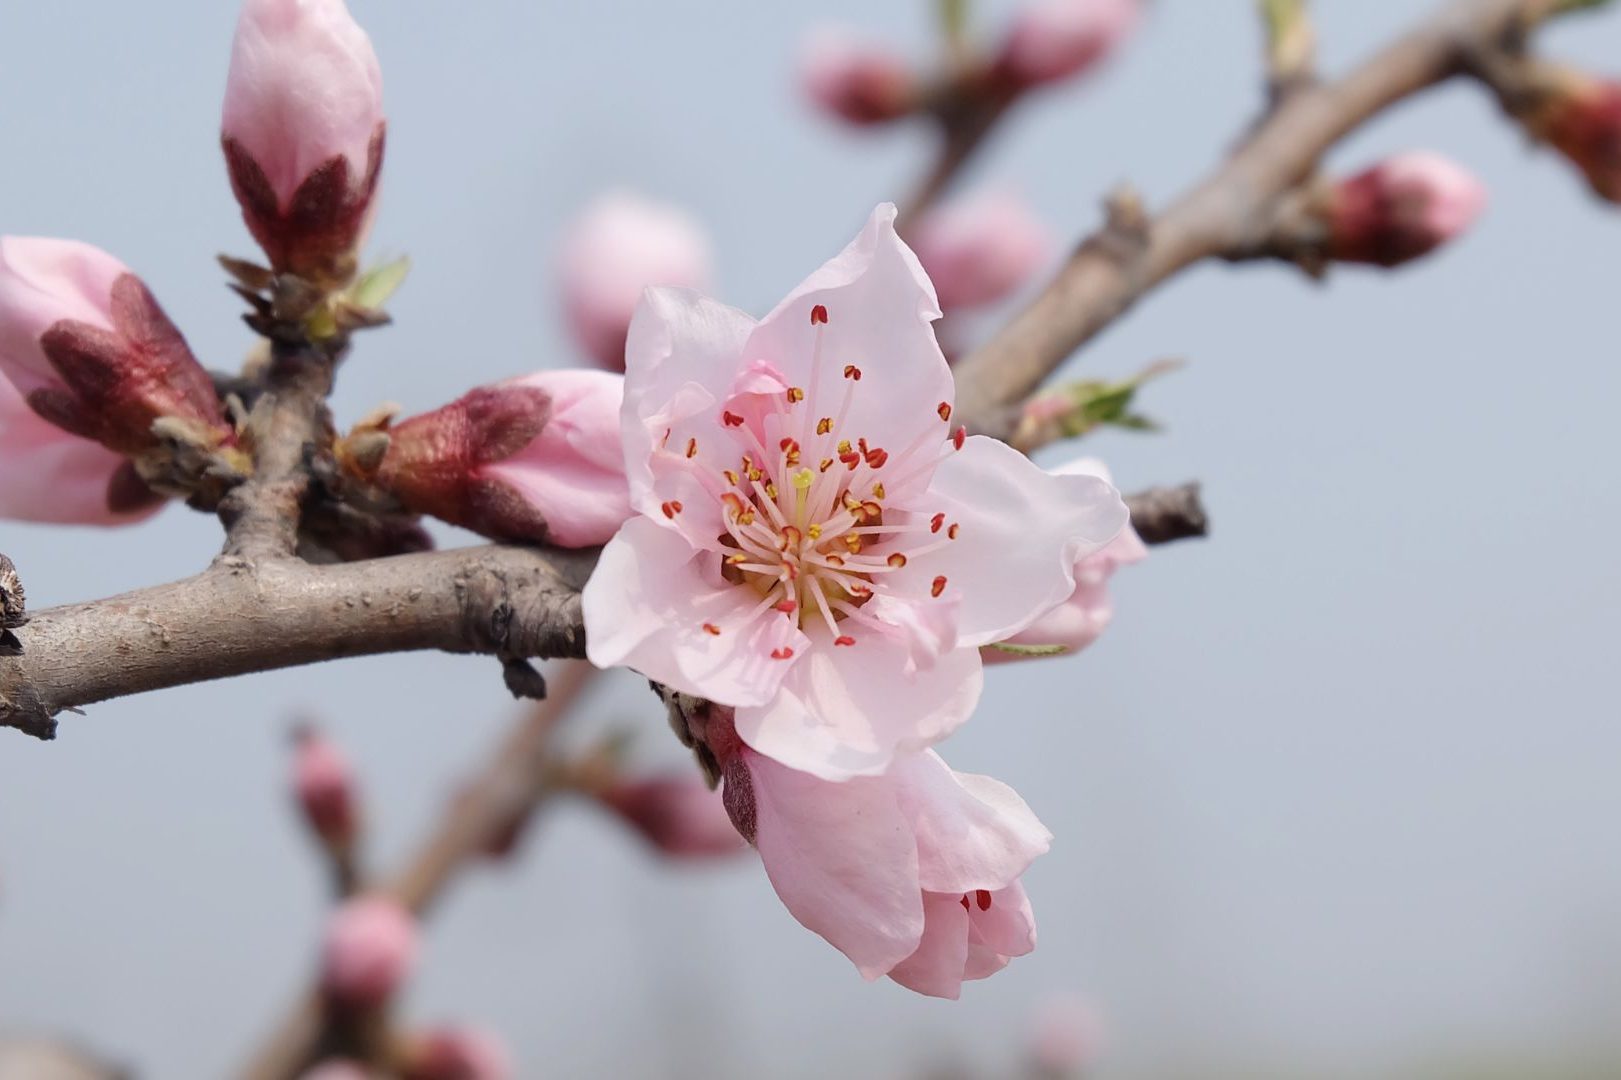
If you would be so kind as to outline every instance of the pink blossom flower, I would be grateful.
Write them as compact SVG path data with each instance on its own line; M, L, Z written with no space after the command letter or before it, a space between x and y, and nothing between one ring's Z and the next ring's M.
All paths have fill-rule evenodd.
M709 287L712 258L709 239L697 220L679 210L618 190L596 198L569 229L561 253L559 272L567 321L579 345L603 368L621 373L624 369L624 345L630 322L645 289L657 285L701 289Z
M492 1033L481 1029L461 1027L441 1027L412 1037L402 1071L403 1080L507 1080L515 1074L510 1055L504 1043Z
M133 523L154 514L165 503L145 489L125 458L81 437L63 431L38 416L4 376L0 377L0 469L0 518L55 524L112 526Z
M1074 591L1073 565L1112 540L1127 520L1124 506L1111 486L1091 476L1049 476L1007 445L952 427L953 380L929 324L941 314L928 278L894 230L894 207L879 207L859 237L761 321L694 294L652 289L631 328L622 431L634 516L608 545L582 597L590 658L600 667L626 665L679 691L736 707L738 732L749 746L785 765L831 780L884 773L898 753L921 750L949 734L970 715L983 685L978 646L1013 636Z
M353 271L353 252L364 236L379 177L385 137L380 67L368 37L350 15L342 0L245 0L236 30L222 116L222 140L232 184L247 225L277 270L291 271L323 285L345 280Z
M892 52L862 41L842 28L827 27L808 37L800 59L800 75L805 92L824 112L850 123L864 125L894 120L910 113L917 104L917 78L906 60Z
M1067 654L1077 652L1095 642L1107 627L1113 616L1113 603L1108 591L1108 582L1118 568L1140 562L1148 556L1147 548L1128 523L1114 539L1102 549L1079 560L1074 568L1075 590L1068 599L1007 640L1004 644L1027 646L1062 646ZM1053 469L1054 475L1088 475L1113 483L1105 464L1095 459L1082 458ZM1000 662L1022 658L1016 654L993 648L983 651L986 662Z
M1612 202L1621 202L1621 81L1595 79L1575 73L1561 73L1560 86L1531 117L1532 130L1558 150L1580 169L1598 195Z
M1139 0L1036 0L1018 11L1000 57L1000 67L1019 84L1028 86L1058 81L1088 72L1114 52L1135 27L1139 16Z
M1331 196L1329 249L1333 259L1369 263L1390 267L1418 258L1463 233L1486 207L1486 190L1473 175L1437 153L1417 151L1394 156L1336 185Z
M89 245L69 240L5 237L0 238L0 373L38 415L63 430L126 455L137 455L158 445L153 423L164 418L182 421L195 430L197 441L217 445L234 443L234 433L226 421L211 379L142 281L113 256Z
M400 988L415 966L418 948L416 923L410 913L394 900L380 896L363 896L351 899L333 913L328 924L322 952L322 986L335 1002L352 1007L372 1007L382 1004Z
M922 994L956 999L963 981L985 978L1034 948L1036 926L1019 877L1048 848L1052 836L1014 791L991 778L953 772L933 750L899 756L885 774L832 782L784 766L744 745L724 721L706 727L705 740L723 770L725 803L739 831L756 846L774 888L794 918L844 953L868 980L884 975Z
M1038 1077L1055 1079L1080 1076L1097 1061L1103 1037L1101 1021L1092 1003L1079 995L1066 994L1051 998L1038 1010L1032 1026L1030 1042L1030 1061Z
M372 1074L362 1066L352 1061L337 1059L330 1059L319 1064L309 1071L302 1074L300 1080L372 1080Z
M549 542L569 548L604 543L630 515L618 425L623 383L620 376L599 371L567 370L542 372L475 390L441 409L393 424L359 428L339 446L339 457L348 471L382 487L413 512L425 513L497 539Z
M293 782L295 795L306 821L316 836L336 850L346 847L354 841L359 817L353 772L347 759L335 743L313 728L301 728L295 735Z
M941 307L946 311L989 304L1002 299L1026 283L1047 258L1051 247L1048 231L1035 219L1025 202L1007 193L988 193L951 203L927 214L918 223L912 237L916 253L937 291Z
M640 778L615 784L597 793L598 799L636 830L659 852L670 857L692 859L735 854L744 849L719 796L693 775L683 773Z

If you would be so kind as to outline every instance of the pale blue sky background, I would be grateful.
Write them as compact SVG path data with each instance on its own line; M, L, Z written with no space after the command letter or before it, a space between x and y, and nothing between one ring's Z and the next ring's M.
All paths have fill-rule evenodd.
M980 716L946 748L953 764L1012 782L1059 836L1030 877L1042 947L953 1006L859 980L844 960L785 914L755 863L672 875L585 807L554 813L519 866L469 877L436 919L409 1013L489 1022L514 1044L527 1077L895 1076L952 1057L1005 1068L1035 1007L1058 990L1091 994L1108 1016L1111 1078L1273 1070L1293 1077L1414 1076L1426 1062L1621 1052L1621 741L1615 697L1621 490L1616 471L1618 218L1551 156L1529 153L1478 90L1459 84L1394 110L1333 155L1342 168L1418 145L1453 154L1488 180L1494 203L1478 230L1441 256L1396 275L1345 271L1323 290L1280 268L1203 267L1154 297L1087 350L1078 370L1119 375L1164 354L1193 361L1146 399L1169 433L1094 439L1124 487L1202 478L1216 522L1212 540L1162 551L1118 580L1119 620L1105 641L1081 658L994 672ZM725 299L759 312L846 241L875 202L903 193L925 153L921 130L855 137L815 119L793 92L792 53L810 18L846 18L923 53L932 46L924 0L776 2L354 3L383 60L392 128L377 249L417 260L393 329L361 340L335 398L345 422L387 398L427 409L482 381L573 360L555 305L550 257L563 221L598 188L623 183L688 206L715 230ZM316 866L286 809L284 731L295 710L318 709L361 763L384 858L404 852L513 712L490 661L416 655L349 663L121 701L66 720L55 746L0 737L0 1026L75 1032L165 1078L218 1077L239 1061L306 978L324 897ZM0 7L0 232L75 236L105 246L143 273L208 363L230 366L250 343L211 255L253 252L230 197L214 140L235 5L217 0L8 2ZM1242 0L1163 0L1126 58L1087 90L1050 95L1018 113L971 178L1023 189L1061 237L1081 235L1106 189L1129 177L1158 205L1208 166L1258 104L1256 28ZM192 573L217 550L217 524L178 509L125 534L0 526L36 606L89 598ZM1324 62L1339 71L1428 4L1322 0ZM599 700L598 718L638 725L646 757L681 760L649 695L628 675ZM1574 20L1548 43L1599 68L1621 56L1621 16Z

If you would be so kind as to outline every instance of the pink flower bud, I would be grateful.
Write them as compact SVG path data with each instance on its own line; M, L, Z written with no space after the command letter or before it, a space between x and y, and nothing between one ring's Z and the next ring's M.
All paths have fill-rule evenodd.
M333 1059L319 1064L309 1071L302 1074L300 1080L371 1080L372 1074L359 1064L347 1060Z
M83 243L65 240L5 237L0 238L0 372L37 414L63 430L124 454L139 454L160 444L153 423L163 417L183 421L196 430L198 439L217 445L235 442L211 380L142 281L111 255Z
M375 1007L393 996L414 969L418 947L416 924L410 913L392 899L379 896L364 896L349 900L334 912L328 923L322 954L322 988L336 1002L354 1008Z
M293 771L293 786L298 803L310 828L321 841L334 851L349 848L357 833L359 816L355 794L355 782L350 765L335 743L314 729L302 728L295 733L295 753Z
M603 805L614 811L661 854L677 858L697 858L737 854L747 848L736 830L718 793L710 790L694 775L683 774L659 776L620 783L597 794Z
M629 324L645 289L654 285L706 290L711 276L711 247L703 228L690 216L675 208L649 201L627 192L611 192L597 197L570 227L561 251L559 272L566 317L579 346L601 367L620 373L624 370L624 349Z
M1474 176L1444 157L1431 152L1415 151L1393 157L1335 186L1329 208L1329 254L1333 259L1392 267L1422 256L1463 233L1481 213L1486 203L1486 190Z
M341 284L353 274L355 249L363 238L379 177L385 135L380 68L367 35L352 18L342 0L244 0L236 31L222 117L222 142L233 188L247 225L277 271L289 271L321 285Z
M444 1027L423 1033L411 1039L402 1069L403 1080L509 1080L515 1073L508 1050L498 1037L488 1031L472 1028Z
M826 113L850 123L864 125L894 120L909 114L917 106L917 78L904 58L860 40L840 28L824 28L808 38L800 58L800 77L806 93Z
M942 309L949 310L998 302L1024 284L1046 259L1050 250L1049 235L1022 200L1006 193L987 193L949 204L927 214L918 224L911 238L912 246L935 287Z
M385 432L359 430L343 441L338 453L346 468L395 496L404 506L497 539L548 542L567 547L593 546L609 539L630 514L619 423L622 377L604 372L575 370L544 372L475 390L437 411L408 419L386 429L386 448L379 458L364 451Z
M66 432L39 417L7 379L0 374L0 502L0 518L56 524L109 526L133 523L151 515L165 503L146 488L125 458L81 437Z
M1533 130L1562 153L1583 172L1595 192L1610 202L1621 202L1621 82L1577 78L1569 90L1555 95L1532 119Z
M1032 1026L1029 1051L1032 1066L1038 1076L1055 1080L1079 1076L1092 1067L1098 1059L1102 1035L1102 1027L1095 1008L1085 999L1075 995L1065 995L1048 1000L1038 1012Z
M1134 29L1139 15L1139 0L1038 0L1018 11L999 57L999 68L1017 85L1028 87L1063 80L1091 70L1110 55Z

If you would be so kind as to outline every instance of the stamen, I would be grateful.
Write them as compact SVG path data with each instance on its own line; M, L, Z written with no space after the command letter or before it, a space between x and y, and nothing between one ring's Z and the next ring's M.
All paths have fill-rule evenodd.
M853 364L847 364L843 370L844 378L854 381L860 381L862 376L861 369Z
M722 471L722 474L730 486L736 486L739 482L738 474L733 470L727 469Z
M785 660L790 659L794 654L794 650L790 647L784 646L773 650L770 654L772 659L781 660Z
M677 500L663 502L661 509L664 514L667 518L672 519L683 510L683 506L681 502Z
M694 437L689 439L686 449L686 457L690 459L696 456L698 447L697 441Z
M952 440L955 449L960 451L964 447L966 436L966 430L965 426L961 426L953 433Z
M823 417L818 422L816 429L817 435L826 435L831 431L832 425L832 417Z
M990 892L984 889L980 889L975 892L976 902L981 911L988 911L992 905L992 897Z
M888 556L887 563L889 566L898 569L904 567L907 563L907 556L899 552L895 552Z
M856 643L856 639L847 635L842 635L834 639L834 646L852 646Z
M885 491L883 483L879 482L874 484L871 493L874 499L880 500L885 498Z
M797 387L789 387L786 393L786 399L790 405L795 404L804 400L806 395L804 389Z
M791 615L795 613L798 607L797 602L792 599L786 599L774 605L775 610L787 615Z
M812 307L810 318L812 325L824 325L828 323L828 311L825 305L818 304Z
M935 577L932 583L931 590L931 596L938 598L943 592L947 583L947 578L943 575Z
M937 534L943 526L945 521L945 516L944 511L936 514L931 518L930 525L930 531Z
M702 628L709 634L713 636L719 636L722 632L720 627L712 623L704 623Z
M937 412L943 422L949 422L952 411L951 405L946 402L941 402L937 408Z
M744 424L744 417L727 410L725 410L722 417L724 425L730 427L737 427Z
M947 535L949 539L954 540L958 538L960 527L960 523L952 523L947 530Z

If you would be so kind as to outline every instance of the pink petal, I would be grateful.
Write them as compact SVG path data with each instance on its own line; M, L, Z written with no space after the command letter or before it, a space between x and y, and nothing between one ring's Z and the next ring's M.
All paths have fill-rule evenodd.
M1005 889L992 891L989 906L982 910L977 900L969 905L968 958L963 977L968 980L982 979L1004 968L1011 958L1029 954L1036 947L1036 928L1032 909L1022 884L1016 880Z
M889 971L889 976L898 983L918 993L951 1000L959 999L968 957L969 913L961 904L961 896L927 892L923 896L925 928L916 951Z
M1014 881L1049 847L1052 835L1009 786L986 776L953 772L935 752L929 751L897 759L892 770L901 806L911 822L918 844L920 881L924 889L944 893L1002 889Z
M37 416L8 381L0 375L0 518L54 524L111 526L135 523L153 515L164 506L161 502L133 513L117 514L108 508L108 488L114 473L126 463L124 458L90 441L66 433Z
M622 378L606 372L579 370L546 371L511 381L511 384L540 388L551 396L551 416L543 430L528 446L509 458L484 468L483 473L510 484L544 512L551 540L565 547L593 546L607 541L630 515L619 422L622 400Z
M748 340L743 359L768 362L808 395L801 408L813 417L837 417L848 390L853 391L847 420L835 434L852 442L863 436L897 456L919 439L937 433L942 442L948 432L939 415L940 405L954 402L954 384L931 323L941 315L933 287L914 254L894 231L895 206L884 203L874 211L862 233L841 253L810 276L762 320ZM810 313L818 305L827 308L827 324L813 326ZM847 364L860 368L862 378L853 384L842 375ZM819 374L813 375L812 360L819 334L822 338Z
M1105 482L1089 476L1056 476L1046 473L1006 444L976 435L942 462L922 503L960 526L959 538L933 552L915 557L893 576L897 585L915 591L942 575L963 593L960 629L961 644L982 645L1005 640L1072 595L1075 563L1110 543L1126 524L1128 513L1117 492Z
M123 263L91 245L65 239L0 237L0 375L10 380L23 395L43 386L61 384L40 346L39 337L60 320L75 320L112 332L110 306L113 284L129 270Z
M774 888L794 918L848 956L866 979L877 978L916 950L925 923L917 877L916 848L889 781L878 777L831 784L744 750L756 811L756 845Z
M753 749L789 767L832 781L883 773L899 753L921 750L946 737L966 720L977 703L984 679L977 649L960 648L944 654L930 670L906 674L906 647L876 634L861 635L853 647L832 646L825 626L807 625L812 643L809 653L782 680L776 696L737 710L736 725L739 736Z
M682 536L642 516L629 521L607 545L582 596L588 658L598 667L626 666L680 691L732 706L755 705L771 700L782 681L808 651L808 642L790 619L769 610L744 623L744 614L756 608L757 595L745 586L717 589L705 576L702 563L715 557L707 552L695 552ZM772 652L792 650L787 659L772 658Z

